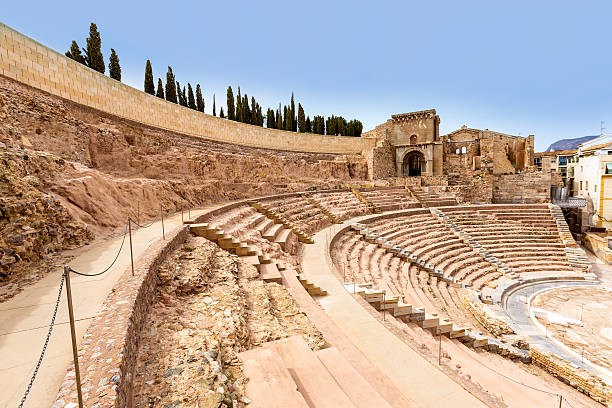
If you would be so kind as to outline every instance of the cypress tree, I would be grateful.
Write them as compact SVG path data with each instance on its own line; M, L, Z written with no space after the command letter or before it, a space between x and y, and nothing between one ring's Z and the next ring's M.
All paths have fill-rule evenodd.
M193 90L189 82L188 85L188 107L195 110L197 109Z
M205 107L205 103L202 95L201 88L199 84L197 84L196 87L196 107L198 111L203 112L204 112Z
M289 107L285 107L284 113L285 119L285 130L290 131L294 130L293 129L293 114L290 108Z
M65 53L66 56L82 64L86 65L86 62L84 57L81 52L81 50L79 46L76 41L73 40L71 45L70 50Z
M267 109L266 118L266 127L269 128L275 128L276 124L276 118L275 118L273 110L270 108Z
M227 103L228 119L231 120L235 120L235 109L233 92L231 86L228 86L227 93Z
M166 100L177 104L177 90L175 81L175 77L170 66L168 66L168 70L166 80L165 90L166 96Z
M254 97L252 97L251 100L251 124L258 125L259 125L259 118L258 105Z
M156 96L162 99L164 99L164 95L163 84L161 78L158 78L158 83Z
M251 109L249 109L249 98L247 94L243 94L245 95L242 98L242 121L245 123L251 123Z
M235 120L239 122L243 122L242 104L242 100L240 87L238 87L238 93L236 99L236 107Z
M101 73L105 73L105 66L101 49L101 39L96 24L92 23L90 25L90 35L86 40L85 59L87 65L91 68Z
M295 106L294 99L294 95L292 91L291 102L291 108L290 106L291 112L291 129L289 129L287 130L297 131L297 123Z
M216 116L216 107L215 94L213 94L213 116Z
M179 81L175 81L176 88L177 92L177 103L182 106L182 96L181 89Z
M114 79L120 81L121 81L121 69L118 56L113 48L111 48L111 54L109 60L109 76Z
M298 112L297 119L299 130L299 132L304 133L306 130L306 123L305 114L301 104L298 104Z
M151 60L147 60L145 70L144 87L144 91L152 95L155 94L155 91L152 68L150 61ZM158 91L159 93L159 88Z
M181 92L181 90L178 81L177 82L177 88L179 92L180 96L179 101L179 105L187 107L188 105L187 97L186 93L186 89L184 86Z
M306 119L305 126L305 132L308 133L312 133L312 126L311 121L309 115Z
M219 117L221 118L225 118L225 116L223 110L223 106L222 108L221 106L220 111Z
M279 105L279 109L277 110L276 119L277 120L276 125L276 129L282 130L283 128L283 121L282 114L280 108L280 103Z

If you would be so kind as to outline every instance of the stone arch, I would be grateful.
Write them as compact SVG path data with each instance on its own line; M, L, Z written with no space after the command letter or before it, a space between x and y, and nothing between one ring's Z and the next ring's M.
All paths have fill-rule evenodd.
M402 166L402 170L403 176L420 176L425 173L426 167L426 160L425 155L421 152L417 150L412 150L403 155Z

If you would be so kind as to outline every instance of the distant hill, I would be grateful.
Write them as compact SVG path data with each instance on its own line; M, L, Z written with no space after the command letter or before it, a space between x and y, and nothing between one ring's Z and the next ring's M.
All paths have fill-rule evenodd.
M579 144L586 142L599 136L598 134L593 136L585 136L576 138L568 139L563 139L555 142L550 145L546 151L547 152L555 151L560 150L572 150L577 149Z

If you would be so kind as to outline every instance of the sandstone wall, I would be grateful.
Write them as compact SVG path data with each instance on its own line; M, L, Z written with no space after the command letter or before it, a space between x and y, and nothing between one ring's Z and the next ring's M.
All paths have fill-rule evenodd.
M550 186L555 183L556 179L549 173L541 172L536 172L532 173L512 174L493 175L493 203L546 203L550 202Z
M159 128L197 137L249 146L280 150L328 153L352 154L371 150L375 144L374 139L336 136L309 135L264 128L222 119L174 104L143 92L101 74L54 51L0 23L0 74L83 105L124 118Z

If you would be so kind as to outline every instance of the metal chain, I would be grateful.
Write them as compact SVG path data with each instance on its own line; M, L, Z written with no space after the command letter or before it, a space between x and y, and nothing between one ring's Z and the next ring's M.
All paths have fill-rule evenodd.
M34 371L24 395L18 408L22 408L31 389L35 380L42 362L53 330L62 292L66 274L62 273L62 277L60 283L57 300L55 306L51 321L44 345Z
M107 268L100 272L93 274L88 274L76 271L70 267L70 271L78 275L85 276L97 276L101 275L105 273L112 268L115 263L117 260L122 250L128 230L128 224L126 223L125 229L121 243L121 244L117 253L114 259L110 265Z

